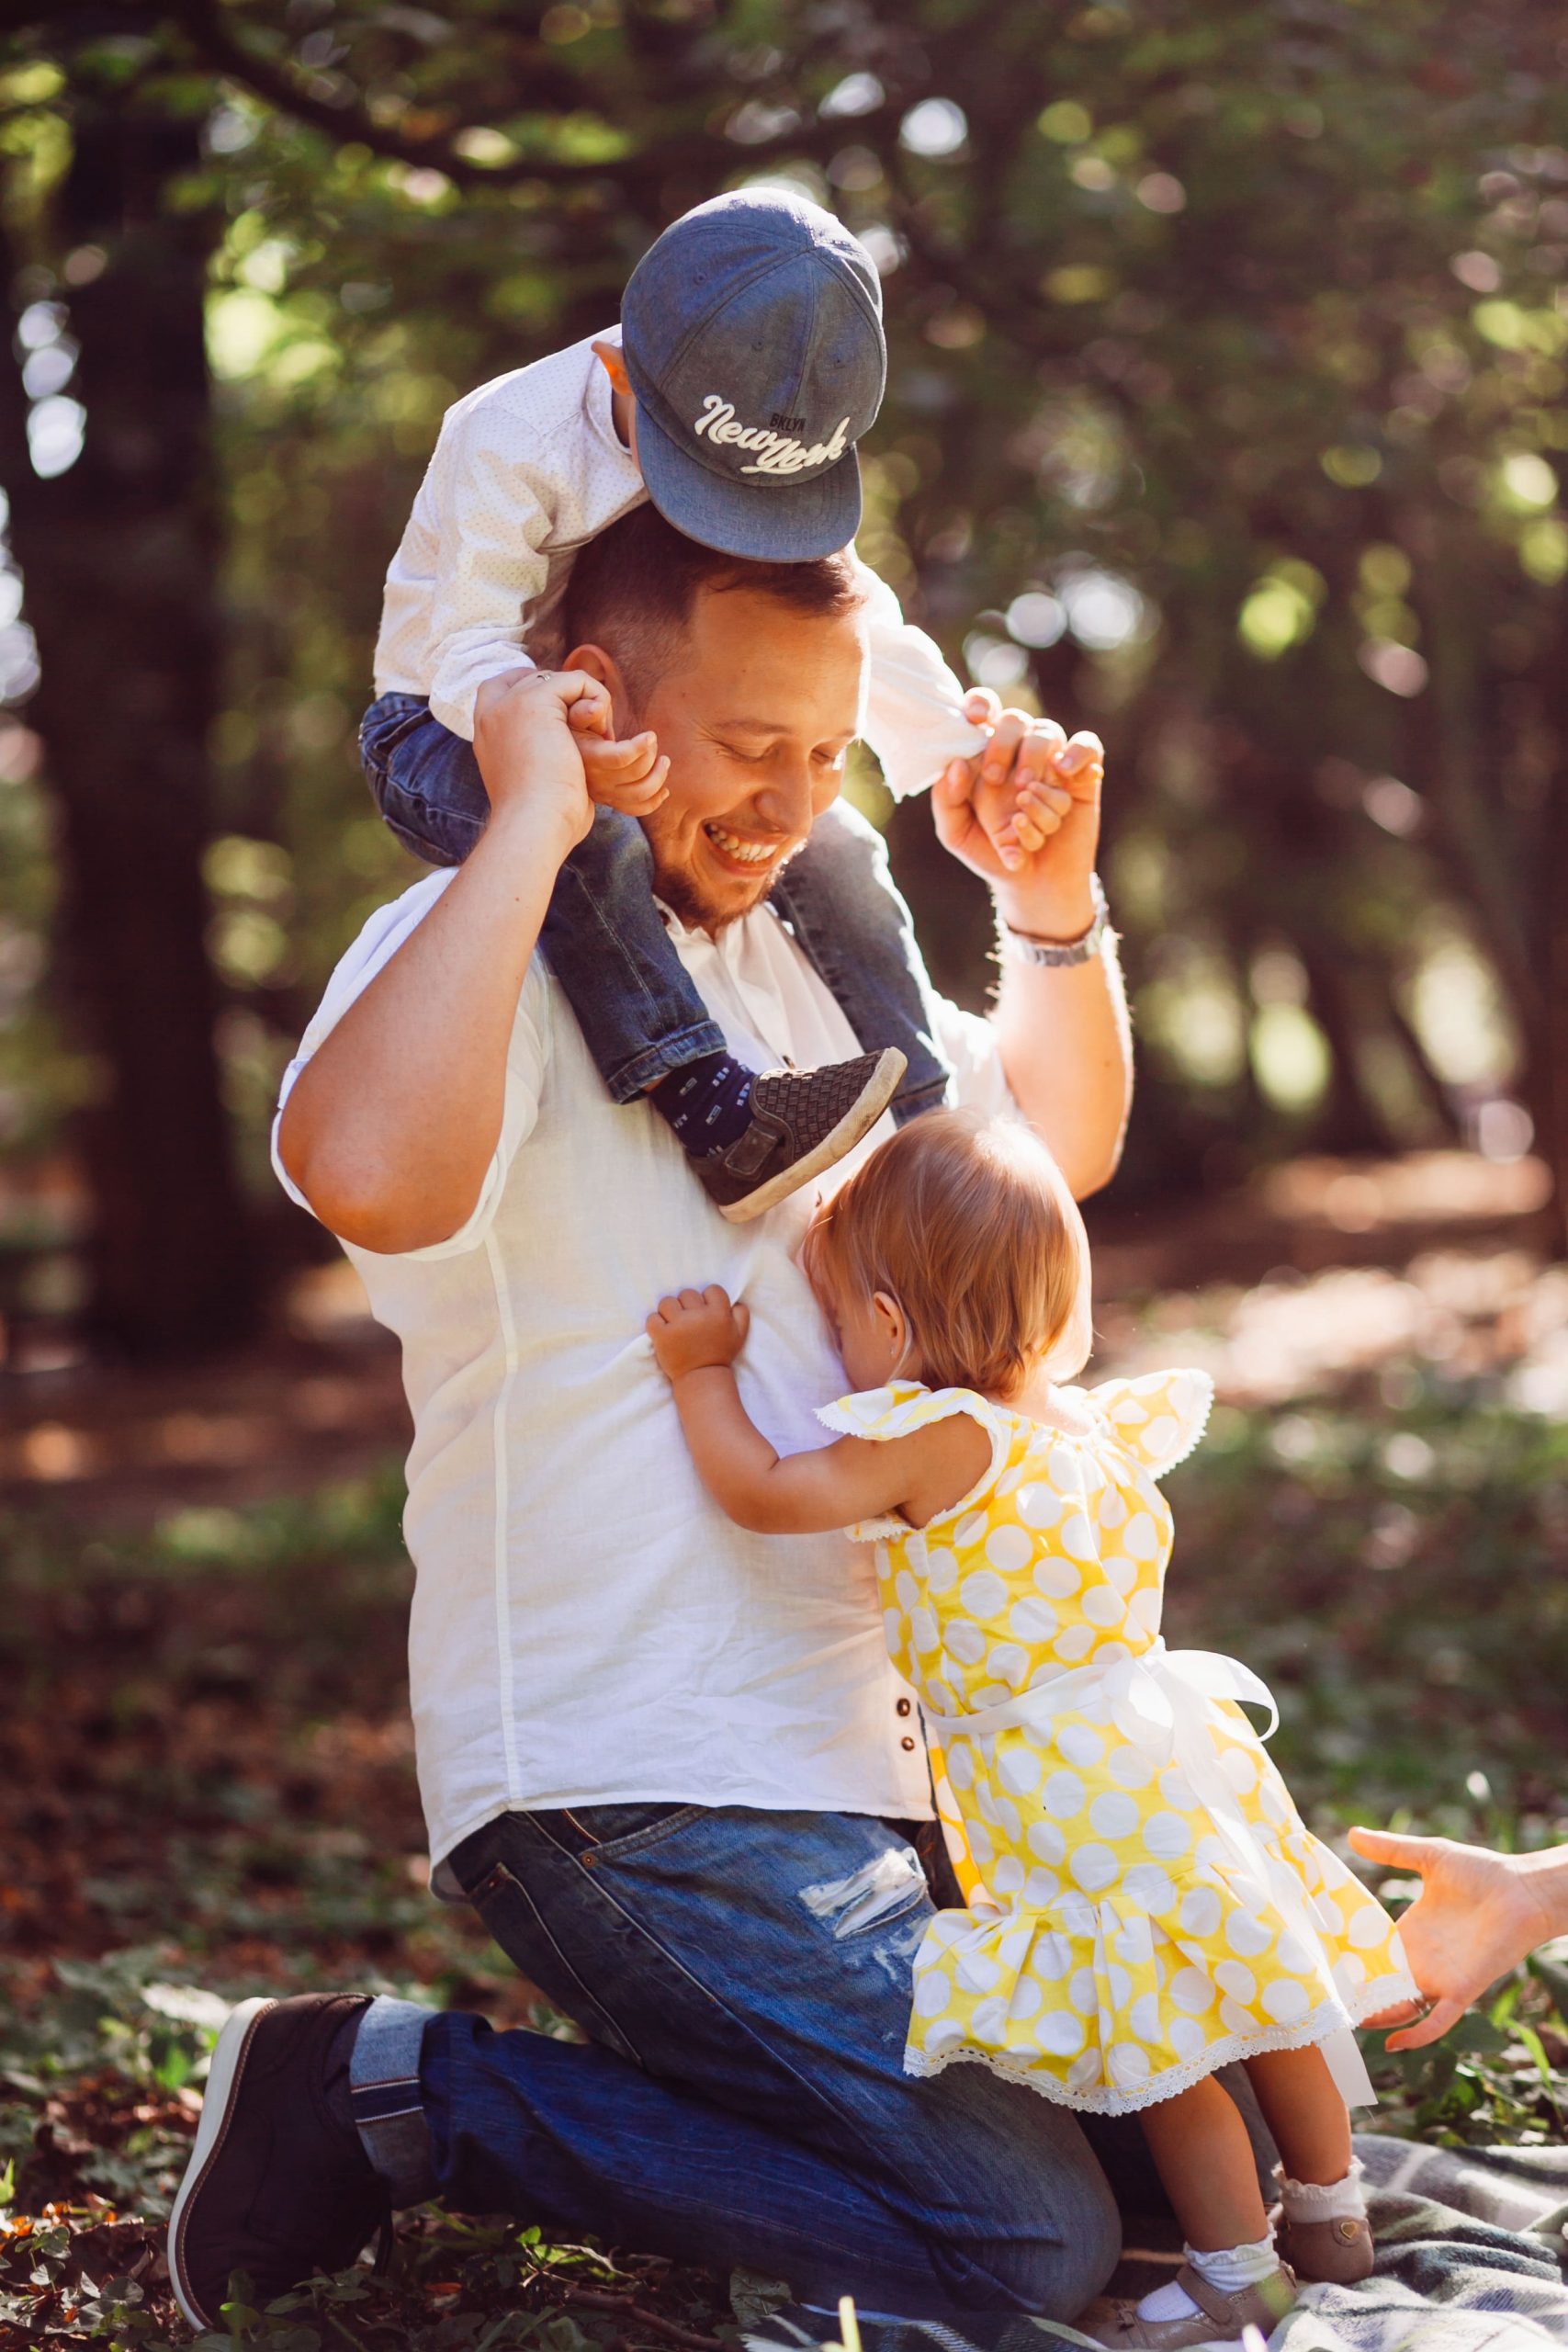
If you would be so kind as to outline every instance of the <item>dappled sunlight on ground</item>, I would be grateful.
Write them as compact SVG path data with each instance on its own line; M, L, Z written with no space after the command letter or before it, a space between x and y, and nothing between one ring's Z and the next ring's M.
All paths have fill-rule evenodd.
M1476 1255L1445 1250L1422 1254L1399 1272L1380 1268L1333 1269L1311 1277L1283 1272L1247 1288L1225 1284L1168 1296L1144 1311L1112 1302L1098 1315L1096 1370L1137 1371L1181 1360L1212 1371L1222 1396L1237 1403L1265 1406L1387 1370L1413 1358L1455 1381L1492 1379L1518 1408L1546 1414L1568 1413L1568 1267L1545 1268L1526 1251L1506 1250ZM1397 1408L1403 1377L1395 1374L1384 1400Z
M1306 1159L1269 1171L1233 1196L1180 1203L1168 1214L1092 1203L1099 1346L1089 1377L1182 1360L1209 1368L1226 1399L1261 1407L1381 1373L1413 1359L1454 1380L1495 1380L1523 1411L1568 1412L1568 1271L1544 1264L1544 1170L1532 1159L1500 1165L1472 1154L1444 1151L1369 1165ZM359 1279L342 1259L295 1278L268 1345L195 1373L130 1374L85 1363L62 1327L17 1329L0 1371L0 1490L107 1523L155 1520L172 1507L235 1506L366 1472L407 1448L408 1424L395 1343L370 1320Z

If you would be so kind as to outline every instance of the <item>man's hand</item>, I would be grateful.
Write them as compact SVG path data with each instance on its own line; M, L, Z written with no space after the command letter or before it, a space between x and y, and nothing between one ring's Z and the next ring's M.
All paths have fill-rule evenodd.
M656 734L648 729L628 739L614 740L607 733L611 721L607 702L603 707L584 700L573 705L568 714L581 755L588 790L593 802L636 819L650 814L667 799L668 760L660 756Z
M744 1303L732 1303L722 1287L714 1283L701 1293L690 1288L663 1298L645 1324L660 1368L672 1384L697 1369L729 1366L742 1351L749 1329L750 1314Z
M1388 2037L1390 2051L1424 2047L1441 2038L1494 1982L1512 1970L1536 1947L1568 1928L1568 1917L1557 1917L1546 1894L1550 1874L1530 1866L1556 1857L1508 1856L1444 1839L1398 1836L1354 1826L1348 1833L1352 1848L1370 1860L1420 1876L1423 1891L1397 1924L1412 1973L1431 2007L1428 2015Z
M1082 733L1068 743L1058 725L998 706L994 696L978 690L965 700L965 716L992 731L978 759L953 761L932 788L934 824L942 845L990 886L1001 921L1014 931L1064 944L1082 939L1096 917L1094 881L1104 754L1096 736ZM1106 1183L1117 1165L1131 1098L1131 1039L1114 943L1102 943L1101 952L1065 966L1046 967L1005 956L993 1021L1009 1086L1019 1110L1051 1150L1076 1199Z
M593 810L585 778L581 729L603 735L612 723L610 694L604 684L581 672L553 673L524 669L482 683L476 696L474 751L496 820L524 810L559 836L561 859L591 831Z
M502 1132L509 1055L522 991L562 862L591 828L593 814L571 712L607 719L611 701L605 685L585 673L545 673L528 670L483 683L475 700L475 751L491 806L491 820L462 867L354 1002L301 1071L282 1115L278 1142L284 1166L321 1219L344 1240L378 1254L401 1254L449 1239L474 1210Z
M1098 849L1104 752L1097 736L1084 732L1068 741L1059 725L1017 710L1001 710L979 690L966 700L966 715L992 727L991 740L978 760L953 762L933 787L933 811L938 835L945 847L991 886L1005 922L1043 937L1070 939L1087 929L1094 912L1089 885Z

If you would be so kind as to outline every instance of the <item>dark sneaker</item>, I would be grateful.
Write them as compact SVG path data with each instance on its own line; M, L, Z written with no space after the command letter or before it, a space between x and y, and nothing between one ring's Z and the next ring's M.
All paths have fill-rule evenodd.
M754 1080L750 1100L750 1125L727 1150L697 1159L692 1164L726 1219L739 1223L757 1217L842 1158L868 1131L886 1107L907 1067L905 1055L892 1047L806 1072L780 1069L762 1073Z
M183 2317L196 2329L220 2329L231 2272L247 2273L256 2304L262 2307L319 2269L333 2273L353 2262L388 2213L388 2198L355 2130L328 2112L326 2066L334 2038L350 2012L368 2006L367 1996L310 1996L280 2001L257 1997L240 2006L226 2022L214 2052L196 2143L173 2208L167 2246L169 2273Z

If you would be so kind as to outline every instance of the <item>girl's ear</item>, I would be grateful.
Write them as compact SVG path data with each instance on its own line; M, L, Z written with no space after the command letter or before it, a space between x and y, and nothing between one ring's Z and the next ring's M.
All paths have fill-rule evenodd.
M891 1366L888 1377L919 1378L919 1360L911 1326L902 1306L891 1294L879 1290L874 1295L873 1308L878 1335L886 1342Z

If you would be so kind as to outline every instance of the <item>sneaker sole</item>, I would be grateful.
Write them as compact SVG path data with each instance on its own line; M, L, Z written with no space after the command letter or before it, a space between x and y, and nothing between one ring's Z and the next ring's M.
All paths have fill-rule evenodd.
M238 2006L227 2020L213 2052L196 2141L171 2213L166 2247L168 2269L176 2302L186 2322L198 2332L219 2327L220 2314L204 2315L188 2291L183 2264L185 2222L191 2204L224 2143L255 2030L261 2018L278 2005L270 1996L256 1996Z
M811 1152L739 1202L723 1206L719 1213L728 1222L743 1223L755 1219L845 1156L861 1140L885 1112L908 1066L905 1055L897 1048L885 1048L856 1102Z

